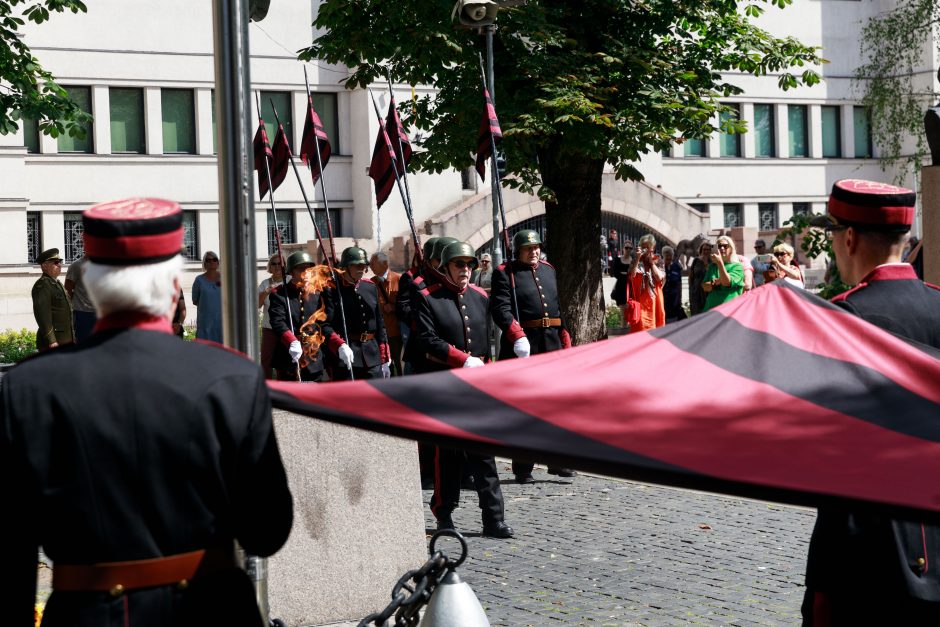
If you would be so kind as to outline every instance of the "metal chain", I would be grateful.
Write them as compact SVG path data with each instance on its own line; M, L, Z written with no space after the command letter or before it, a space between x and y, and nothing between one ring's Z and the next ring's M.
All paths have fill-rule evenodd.
M371 625L378 627L417 627L420 617L420 611L428 602L437 586L447 573L462 564L466 559L468 547L465 538L455 530L442 530L435 533L430 542L429 547L430 558L419 569L407 571L396 583L391 592L392 600L382 611L368 615L359 622L357 627L367 627ZM457 538L461 546L461 555L455 561L442 552L435 550L436 540L445 536ZM388 622L394 615L394 622Z

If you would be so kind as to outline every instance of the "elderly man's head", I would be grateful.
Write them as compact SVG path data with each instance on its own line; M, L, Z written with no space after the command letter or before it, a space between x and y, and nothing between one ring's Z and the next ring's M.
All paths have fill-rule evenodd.
M389 270L389 259L387 254L383 252L376 252L371 256L369 264L370 269L375 276L382 276Z

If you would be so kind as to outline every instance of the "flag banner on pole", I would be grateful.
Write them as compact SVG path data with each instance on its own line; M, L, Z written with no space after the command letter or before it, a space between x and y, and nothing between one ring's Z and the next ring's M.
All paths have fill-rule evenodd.
M478 369L461 369L383 380L317 385L269 381L274 406L327 421L446 446L592 471L612 476L803 505L876 505L893 513L940 512L940 405L940 351L906 342L807 292L778 280L694 318L650 331L523 359L509 359Z
M271 173L272 181L272 191L276 190L286 178L290 165L290 161L291 149L283 125L279 125L277 133L274 140L273 151L273 164Z
M407 171L407 167L410 163L413 151L410 141L402 125L397 109L394 97L392 94L386 121L386 132L391 142L396 159L396 163L399 173L403 175Z
M331 144L320 119L314 108L312 97L308 93L308 106L305 120L300 149L300 159L310 167L313 183L316 184L322 174L321 168L325 168L331 156ZM316 158L317 146L320 154L319 164Z
M387 132L380 119L380 126L377 136L368 175L374 182L377 205L379 209L389 197L396 181L394 165L396 158Z
M268 179L268 169L273 167L273 153L268 140L263 120L259 120L259 125L253 140L254 168L258 173L258 181L259 197L262 201L269 190Z
M485 106L479 129L477 144L476 169L481 178L485 182L485 167L491 156L494 143L498 145L502 137L500 126L496 114L492 99L487 88L484 88Z

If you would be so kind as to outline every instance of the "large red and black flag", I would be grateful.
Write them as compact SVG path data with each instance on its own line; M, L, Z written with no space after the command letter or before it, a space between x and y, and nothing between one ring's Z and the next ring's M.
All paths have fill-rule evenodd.
M389 197L396 182L395 170L396 156L385 126L379 117L380 128L377 135L369 170L368 175L374 182L377 205L379 209Z
M268 140L263 119L259 119L259 125L253 140L254 169L258 172L258 181L259 197L262 201L269 190L269 181L268 177L273 166L274 156Z
M501 130L493 102L488 90L484 87L484 96L485 106L478 133L476 160L476 170L485 182L485 174L486 164L493 154L493 145L498 145L502 137Z
M461 369L396 379L315 386L270 382L275 406L325 420L437 444L591 470L613 476L799 504L875 504L898 513L940 512L940 388L940 351L904 341L804 291L776 281L695 318L651 331L524 359L507 360L479 369Z
M312 96L308 93L308 106L305 120L300 149L300 159L310 167L313 183L316 184L322 174L322 169L325 168L331 156L331 144L320 119L314 108ZM320 156L318 161L316 157L318 152Z
M390 140L396 159L396 164L399 174L403 175L407 172L407 168L410 163L413 151L409 138L404 129L397 111L396 102L392 93L390 102L389 109L386 119L386 132Z
M271 177L272 191L275 191L285 179L290 166L291 151L287 136L283 126L279 124L272 148L273 156L273 163L271 171Z

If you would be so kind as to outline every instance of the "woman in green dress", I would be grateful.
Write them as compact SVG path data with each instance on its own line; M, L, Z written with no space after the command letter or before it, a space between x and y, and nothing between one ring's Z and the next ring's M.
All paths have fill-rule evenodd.
M717 252L710 255L710 262L703 279L702 288L707 294L703 312L709 310L742 294L744 287L744 269L741 263L737 261L735 245L729 236L722 235L717 238Z

